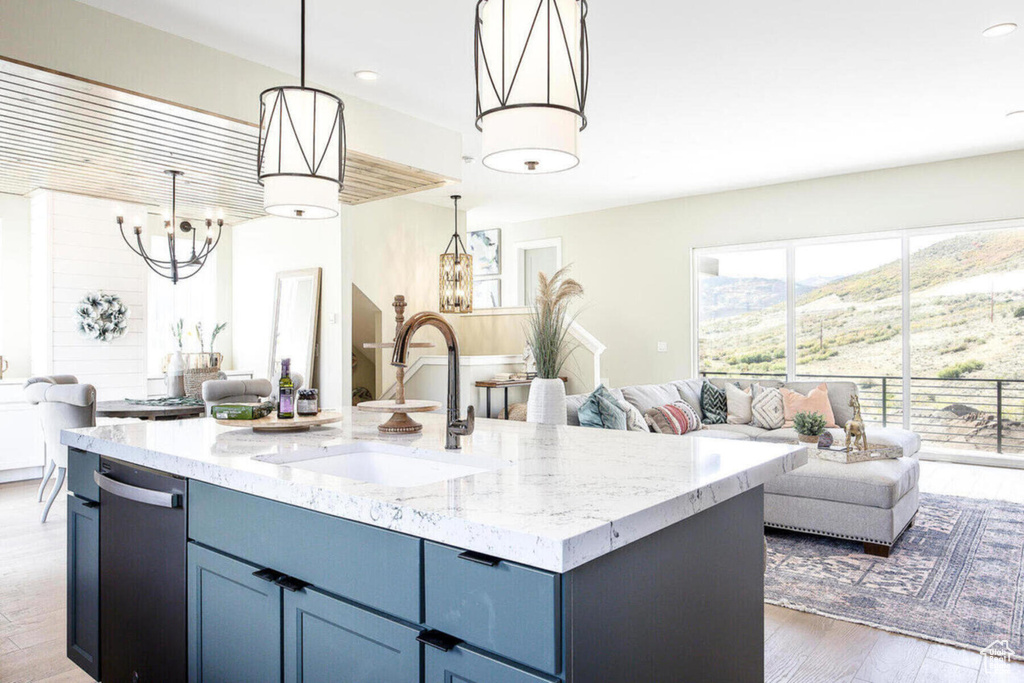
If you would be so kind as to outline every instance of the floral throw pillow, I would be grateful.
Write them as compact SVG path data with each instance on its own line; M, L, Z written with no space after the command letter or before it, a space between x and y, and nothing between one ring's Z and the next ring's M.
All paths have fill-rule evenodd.
M705 380L701 390L701 407L703 414L703 422L706 425L723 424L727 422L727 399L725 390L717 387L710 382Z

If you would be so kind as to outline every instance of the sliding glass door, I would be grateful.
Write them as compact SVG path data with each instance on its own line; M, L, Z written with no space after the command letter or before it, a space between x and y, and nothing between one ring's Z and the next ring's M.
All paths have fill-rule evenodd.
M975 228L939 229L695 250L697 367L701 374L778 376L794 379L851 380L859 384L865 418L875 423L913 429L923 437L925 451L963 460L984 460L995 464L1024 455L1024 285L1024 223L1017 221Z

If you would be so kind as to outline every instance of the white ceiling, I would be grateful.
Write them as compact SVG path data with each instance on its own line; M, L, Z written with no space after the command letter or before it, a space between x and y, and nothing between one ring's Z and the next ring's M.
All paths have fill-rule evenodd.
M1005 119L1006 112L1024 108L1024 8L1010 0L861 0L854 2L731 0L590 0L591 73L587 129L581 136L581 166L554 176L507 176L474 164L466 166L462 192L474 223L518 221L715 191L1024 148L1024 120ZM312 80L462 132L466 154L478 156L479 136L474 127L473 0L308 0L307 75ZM298 73L298 0L81 0L91 5L287 72ZM981 30L1006 20L1022 24L1022 30L1004 38L982 39ZM357 81L351 72L369 68L382 74L376 83ZM449 190L437 190L422 198L447 206Z

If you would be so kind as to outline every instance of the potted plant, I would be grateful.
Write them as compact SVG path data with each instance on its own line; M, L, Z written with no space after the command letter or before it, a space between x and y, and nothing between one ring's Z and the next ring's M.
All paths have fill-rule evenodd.
M805 443L810 443L817 444L821 435L826 431L826 422L825 418L821 413L815 412L799 412L794 415L793 421L794 427L798 435L798 440Z
M569 341L569 330L576 316L570 314L570 305L583 294L583 288L576 280L567 277L568 265L549 278L543 273L538 274L538 288L535 300L530 311L526 334L537 370L537 376L532 380L527 406L527 421L544 424L567 424L566 410L565 384L560 377L562 367L573 349Z

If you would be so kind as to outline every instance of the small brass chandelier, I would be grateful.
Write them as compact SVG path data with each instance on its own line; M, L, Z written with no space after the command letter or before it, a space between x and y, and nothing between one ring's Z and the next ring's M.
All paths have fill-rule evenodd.
M441 313L465 314L473 312L473 258L467 251L458 233L458 202L462 197L458 195L451 195L455 208L455 228L445 252L440 257L440 269L439 286L440 292L439 309Z
M155 258L146 250L143 240L143 230L140 219L136 217L133 229L136 245L128 239L124 231L124 217L120 215L115 218L122 237L131 250L143 259L149 268L160 276L171 280L173 284L196 275L205 264L208 257L217 246L221 238L224 223L221 217L216 218L217 233L215 239L212 233L214 221L210 218L205 219L205 233L201 241L197 240L198 229L186 220L176 225L176 179L184 173L177 170L166 170L172 179L171 208L169 218L165 217L164 226L167 238L169 258L165 260ZM179 260L177 249L177 239L191 240L190 254L186 260Z

